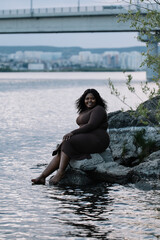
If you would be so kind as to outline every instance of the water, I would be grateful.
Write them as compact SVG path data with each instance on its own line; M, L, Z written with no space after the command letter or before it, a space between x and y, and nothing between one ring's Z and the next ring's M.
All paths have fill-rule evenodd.
M140 100L126 90L124 82L124 75L121 73L0 73L0 129L1 133L0 140L0 161L1 165L0 172L0 239L24 240L59 239L74 239L78 240L87 239L116 239L120 240L143 239L160 239L160 208L159 201L160 195L159 191L154 190L150 191L144 191L136 188L132 185L123 186L116 184L110 185L105 183L87 187L67 187L49 186L48 181L45 186L32 186L30 180L33 177L37 177L51 159L52 150L61 139L63 135L72 129L76 128L75 119L77 115L74 105L75 100L80 96L85 89L90 88L96 88L108 102L108 112L115 111L122 107L127 108L117 98L111 95L107 85L107 79L110 77L118 88L127 96L129 104L133 107L140 103ZM147 99L140 91L140 84L139 80L145 81L145 73L134 73L134 85L143 100Z

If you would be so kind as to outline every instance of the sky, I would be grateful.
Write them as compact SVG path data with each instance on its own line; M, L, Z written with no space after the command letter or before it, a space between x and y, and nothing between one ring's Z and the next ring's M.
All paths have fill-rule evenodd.
M114 48L125 47L140 46L144 46L145 44L137 40L137 33L67 33L61 34L63 33L50 34L0 34L0 46L25 46L23 45L32 46L37 46L42 45L49 46L64 47L68 47L75 46L85 48ZM59 7L78 6L78 4L81 6L97 5L118 4L125 4L123 0L4 0L0 0L0 10L15 9L19 9L30 8L32 3L32 8L42 8Z

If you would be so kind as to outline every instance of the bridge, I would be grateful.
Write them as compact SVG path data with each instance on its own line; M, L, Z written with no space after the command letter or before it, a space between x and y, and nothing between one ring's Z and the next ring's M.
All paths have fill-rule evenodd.
M146 12L146 8L157 9L155 10L160 11L160 6L157 4L148 4L145 8L143 4L136 5L132 5L120 5L90 6L86 6L51 8L40 8L20 9L0 10L0 34L7 34L40 33L60 33L95 32L133 32L137 31L134 27L132 28L130 27L131 23L130 21L124 22L118 22L119 14L127 14L130 9L135 14L139 8L141 11L141 15L145 16ZM158 54L158 44L156 41L155 43L151 42L148 47L153 50L152 51L153 56ZM147 79L150 80L153 78L154 73L152 69L147 68ZM160 31L160 29L156 28L158 29L153 29L153 31ZM146 38L145 41L149 41Z
M104 6L91 6L75 7L53 8L24 9L2 10L0 12L0 34L11 33L62 33L85 32L132 32L137 30L130 27L130 22L128 21L124 23L123 22L117 23L119 13L120 14L127 14L128 10L137 11L137 5L106 5ZM145 15L146 11L144 7L141 7L141 14ZM158 9L160 11L160 5Z

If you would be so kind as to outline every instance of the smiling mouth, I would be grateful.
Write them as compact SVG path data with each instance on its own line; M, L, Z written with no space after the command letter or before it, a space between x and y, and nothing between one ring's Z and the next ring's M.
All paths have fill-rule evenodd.
M93 105L93 103L89 103L86 105L91 106Z

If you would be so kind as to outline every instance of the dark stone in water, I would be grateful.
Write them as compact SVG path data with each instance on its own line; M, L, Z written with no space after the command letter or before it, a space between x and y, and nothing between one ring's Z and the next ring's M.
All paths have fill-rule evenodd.
M80 170L74 169L73 169L69 167L66 171L64 178L56 185L68 185L72 186L70 185L77 186L84 186L88 185L93 184L93 180L90 178L89 177L86 173ZM52 184L49 180L49 184L51 184L52 186Z

